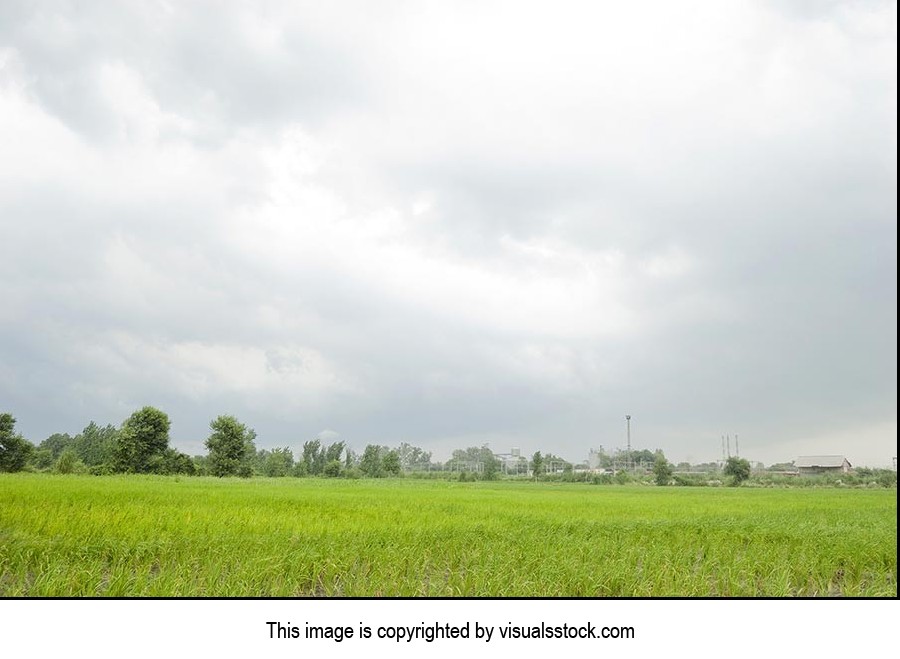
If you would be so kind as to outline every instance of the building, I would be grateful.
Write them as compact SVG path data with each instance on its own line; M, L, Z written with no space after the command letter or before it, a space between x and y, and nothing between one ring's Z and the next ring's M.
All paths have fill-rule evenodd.
M495 453L493 457L500 462L503 473L508 474L523 474L527 475L529 471L529 467L527 459L521 456L520 448L514 446L509 453Z
M838 474L849 473L852 466L844 456L838 455L827 455L825 456L801 456L796 459L795 465L800 475L829 474Z

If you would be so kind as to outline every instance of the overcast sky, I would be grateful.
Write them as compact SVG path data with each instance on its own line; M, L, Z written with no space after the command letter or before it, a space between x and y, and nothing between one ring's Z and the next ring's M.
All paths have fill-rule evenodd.
M769 464L811 454L845 454L854 465L889 466L897 444L897 172L896 3L892 2L515 2L147 2L2 2L0 16L0 410L14 413L18 430L35 443L54 432L78 433L89 421L118 424L137 408L153 404L170 415L172 446L199 455L212 418L230 413L258 431L258 447L292 446L317 436L345 439L358 452L368 443L416 443L443 459L455 448L488 444L495 452L543 450L580 462L591 447L624 448L629 413L634 448L662 449L673 462L719 460L722 434L739 435L741 457Z

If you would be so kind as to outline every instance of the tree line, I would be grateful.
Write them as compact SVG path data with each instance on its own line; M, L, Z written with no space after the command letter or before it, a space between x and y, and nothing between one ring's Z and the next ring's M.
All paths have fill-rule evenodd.
M223 414L210 422L210 435L205 439L206 455L189 456L169 446L170 419L162 410L148 406L134 412L118 427L111 425L101 426L92 421L80 434L55 433L35 446L15 430L15 418L9 413L0 413L0 472L13 472L27 469L63 473L88 473L98 475L118 473L175 474L249 477L255 475L271 476L385 477L416 469L429 470L433 465L430 452L405 442L394 448L370 443L359 456L342 441L327 443L318 438L306 441L296 457L290 448L256 449L256 432L233 416Z
M80 434L54 433L35 446L15 430L15 419L10 413L0 413L0 473L26 470L103 475L118 473L229 476L382 478L409 473L462 480L493 480L504 476L603 484L639 482L687 486L725 484L720 478L735 486L753 480L760 485L805 484L795 478L767 474L759 462L754 471L747 460L732 456L722 466L712 462L696 472L687 463L671 464L660 449L605 452L602 447L593 452L594 467L589 469L587 463L575 464L553 454L536 451L530 459L519 455L496 455L486 446L454 450L450 459L442 463L432 461L432 453L405 442L395 448L371 443L358 455L343 441L327 443L318 438L304 442L296 456L290 448L256 449L256 432L233 416L222 415L210 422L210 433L205 441L206 455L189 456L169 446L170 419L163 411L148 406L134 412L119 427L89 423ZM896 486L896 470L858 468L854 474L831 478L838 485ZM772 470L793 465L772 465ZM823 476L813 481L822 484Z
M148 406L134 412L118 427L111 425L101 426L92 421L80 434L55 433L35 446L14 431L15 419L10 413L0 414L0 471L36 470L63 473L89 473L98 475L115 473L176 474L249 477L255 475L274 477L391 477L406 473L449 473L462 480L492 480L504 475L548 477L558 474L571 474L574 464L551 453L536 452L530 460L519 456L498 457L486 446L454 450L450 459L442 463L432 461L432 453L404 441L396 448L370 443L358 455L343 440L328 444L317 438L305 442L296 456L290 448L256 449L256 432L233 416L223 415L211 421L209 435L205 441L207 455L189 456L169 446L170 419L161 410ZM633 459L653 459L657 454L634 452ZM603 458L611 464L621 456L607 457Z

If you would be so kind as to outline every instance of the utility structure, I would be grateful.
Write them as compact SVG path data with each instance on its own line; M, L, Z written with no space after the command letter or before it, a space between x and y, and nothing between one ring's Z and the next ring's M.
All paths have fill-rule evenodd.
M631 415L625 414L626 422L627 441L626 464L626 469L630 471L632 470L631 450L630 431L630 425Z

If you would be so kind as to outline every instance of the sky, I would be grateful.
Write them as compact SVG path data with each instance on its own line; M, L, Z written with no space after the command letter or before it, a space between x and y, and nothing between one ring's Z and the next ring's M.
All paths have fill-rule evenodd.
M0 3L0 409L16 416L18 430L36 444L55 431L76 434L90 422L119 424L136 409L152 404L169 414L173 447L202 455L211 419L229 413L256 430L258 448L299 447L308 439L343 440L360 453L367 443L419 445L443 460L456 448L487 445L496 452L550 452L578 463L594 448L625 448L628 413L633 448L662 449L671 461L718 461L726 433L744 458L769 464L807 455L842 454L855 465L889 466L897 449L897 11L895 2L688 0L680 3L480 2L11 2Z

